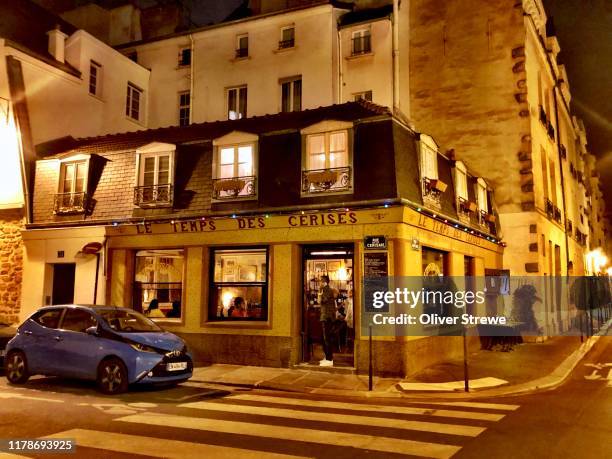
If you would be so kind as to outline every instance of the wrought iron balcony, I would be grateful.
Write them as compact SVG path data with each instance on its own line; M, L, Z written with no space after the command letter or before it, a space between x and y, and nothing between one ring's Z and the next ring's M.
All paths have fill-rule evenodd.
M556 206L554 206L553 213L553 217L556 222L560 224L561 224L562 219L561 212L560 208L559 208Z
M547 216L549 219L553 219L554 215L554 204L549 199L545 199L545 209Z
M352 189L351 166L325 169L307 170L302 171L302 193L309 193L338 192L348 191Z
M352 54L353 56L357 55L366 54L371 52L371 35L365 35L352 38Z
M162 184L164 185L140 186L134 188L134 205L141 207L166 207L172 205L173 195L173 184Z
M89 212L90 199L87 193L83 192L75 192L73 193L60 193L55 195L54 204L54 213L63 215L68 214L77 214Z
M295 46L295 39L290 39L286 40L283 40L279 41L279 49L282 49L291 48Z
M256 176L240 176L242 177L221 178L213 179L213 199L220 200L239 199L255 197L256 195Z
M243 58L248 56L248 48L237 48L235 52L236 58Z

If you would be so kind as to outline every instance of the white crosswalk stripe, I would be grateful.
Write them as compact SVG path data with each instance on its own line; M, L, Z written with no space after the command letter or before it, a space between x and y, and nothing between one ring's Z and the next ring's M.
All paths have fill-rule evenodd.
M182 459L192 457L200 457L210 459L220 458L253 459L263 457L274 459L291 459L309 457L280 454L230 447L204 444L116 433L81 429L73 429L48 436L44 439L65 438L73 439L78 447L85 447L101 449L116 452L136 454L144 454L148 456L175 459Z
M321 450L296 448L296 442L306 442L314 445L349 448L372 451L441 459L450 458L463 448L461 443L482 434L487 428L485 423L496 422L504 418L505 413L519 409L519 405L473 402L440 402L414 401L401 406L330 401L301 398L248 394L237 394L213 401L188 402L176 406L184 411L179 414L167 414L150 411L115 418L113 423L122 433L77 429L57 433L44 438L70 438L75 440L78 447L86 447L121 453L146 455L154 457L175 458L191 457L252 459L263 457L275 459L285 459L317 456ZM193 438L193 431L201 431L197 442L185 441L127 433L145 431L153 433L155 428L163 428L164 435L171 437L175 432L181 438ZM270 444L282 448L280 453L266 450ZM213 435L215 444L206 444L207 434ZM265 421L252 420L251 417L265 416ZM352 413L329 412L330 410L344 410ZM256 443L260 450L247 447ZM364 427L355 434L355 426ZM418 419L405 419L406 414ZM372 434L370 428L380 429ZM308 423L297 424L300 420Z
M374 426L379 427L432 432L451 435L458 435L476 437L486 428L430 422L416 421L366 416L335 414L323 419L319 412L303 411L292 409L261 407L255 407L247 405L233 405L225 403L201 402L195 402L181 405L179 407L192 408L202 410L209 410L274 417L305 420L312 421Z
M313 430L304 428L280 426L272 428L268 425L245 422L171 415L162 415L149 413L126 416L115 420L115 421L217 432L233 434L237 432L246 433L246 435L272 439L293 441L297 440L317 444L343 446L390 453L409 454L438 459L448 459L462 448L457 446L385 437L384 439L371 435L334 432L332 436L328 430Z
M456 418L499 422L505 415L504 414L488 413L465 411L419 408L403 406L396 406L365 404L360 404L344 402L322 401L284 397L280 397L244 394L245 395L233 395L226 400L237 400L297 406L304 406L322 408L342 409L356 411L367 411L396 414L423 415L438 417Z

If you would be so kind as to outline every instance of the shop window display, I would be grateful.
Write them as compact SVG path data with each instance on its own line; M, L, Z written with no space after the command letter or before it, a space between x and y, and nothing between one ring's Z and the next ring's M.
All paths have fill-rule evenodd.
M268 284L268 248L251 248L249 249L215 249L211 251L211 282L208 320L213 321L225 320L238 321L266 321L268 317L267 290Z

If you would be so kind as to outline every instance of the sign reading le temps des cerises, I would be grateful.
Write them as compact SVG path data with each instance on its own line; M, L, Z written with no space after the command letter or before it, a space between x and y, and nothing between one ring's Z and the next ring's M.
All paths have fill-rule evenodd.
M221 230L240 230L288 227L311 227L344 225L358 223L358 216L356 212L327 212L323 213L267 217L263 216L257 216L211 219L205 219L174 221L166 223L158 223L146 222L134 226L137 234L183 233L206 232Z

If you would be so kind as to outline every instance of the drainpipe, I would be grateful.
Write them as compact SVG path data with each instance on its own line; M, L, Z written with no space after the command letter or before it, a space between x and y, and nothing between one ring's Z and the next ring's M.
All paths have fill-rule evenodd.
M191 45L191 54L190 77L190 101L189 120L189 124L193 124L194 100L194 77L195 69L194 71L195 63L195 50L193 34L189 34L189 37Z
M337 28L338 55L338 99L336 103L340 104L344 101L342 96L343 94L342 88L343 90L343 73L342 68L343 62L342 49L341 32L340 28Z
M399 0L393 0L393 10L392 33L392 44L393 52L392 50L393 64L393 113L395 114L399 112L400 105L399 82Z

